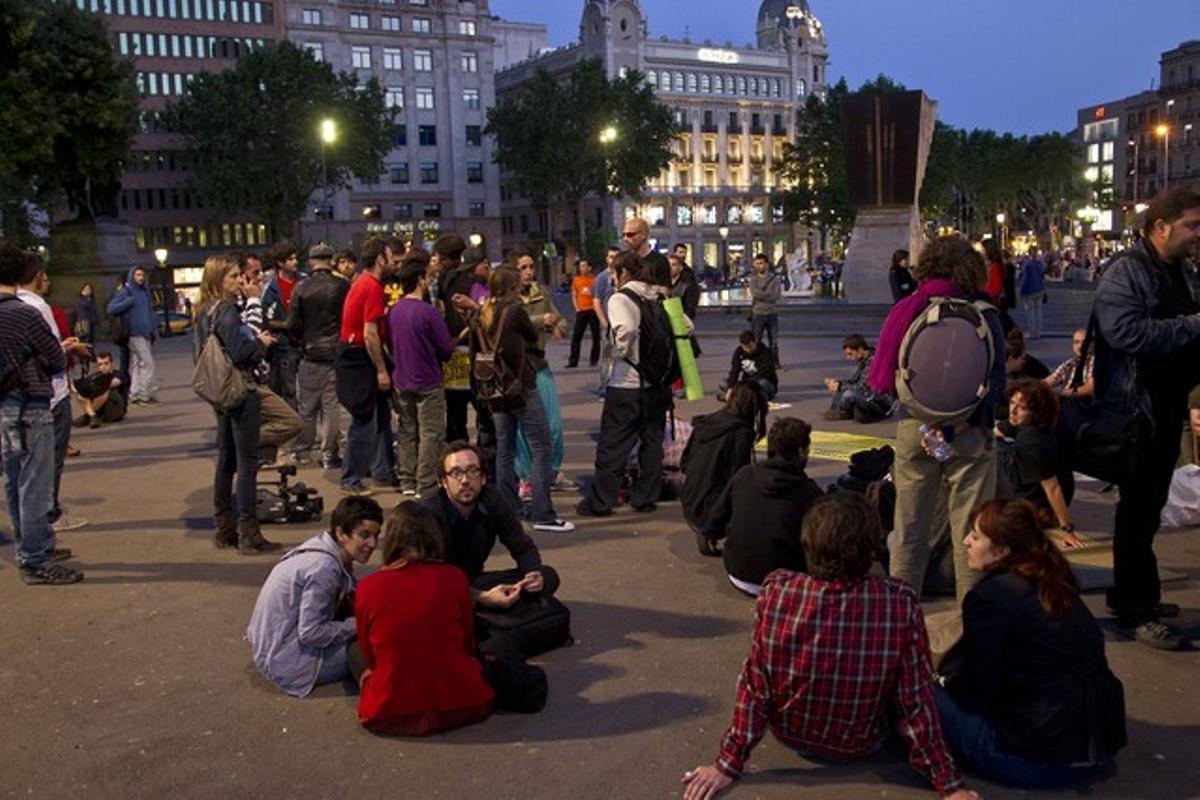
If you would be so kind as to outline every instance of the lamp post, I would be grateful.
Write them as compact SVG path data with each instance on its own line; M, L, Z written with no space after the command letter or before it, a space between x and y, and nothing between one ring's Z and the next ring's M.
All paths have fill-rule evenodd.
M1166 124L1160 124L1155 129L1156 135L1164 140L1164 156L1163 179L1163 189L1169 188L1169 155L1170 127Z
M1134 138L1130 138L1128 143L1134 150L1134 164L1132 172L1134 178L1133 185L1133 201L1136 205L1139 199L1140 167L1140 143L1138 139Z
M1001 212L996 214L996 222L998 226L1000 237L1000 247L1002 251L1005 247L1005 243L1006 233L1005 226L1007 218L1005 212Z
M163 335L164 337L173 335L170 326L168 299L168 283L166 270L166 266L169 253L166 248L157 248L154 252L160 271L160 284L162 295Z
M335 142L337 137L337 129L336 122L330 118L323 118L320 124L321 156L323 194L322 215L326 220L324 240L328 245L330 237L330 228L329 223L330 215L330 208L329 187L326 154L327 148Z
M728 226L723 225L718 228L718 233L722 241L722 252L721 256L722 264L722 270L727 278L731 276L729 275L728 252L728 246L727 241L730 231Z

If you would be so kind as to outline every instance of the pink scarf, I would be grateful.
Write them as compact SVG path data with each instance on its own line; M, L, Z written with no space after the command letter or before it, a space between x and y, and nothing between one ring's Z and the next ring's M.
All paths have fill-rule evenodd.
M909 327L915 319L925 308L933 297L946 296L962 296L949 279L933 278L919 284L913 294L897 303L887 317L880 333L875 355L867 380L869 388L878 394L895 395L895 377L898 366L900 346Z

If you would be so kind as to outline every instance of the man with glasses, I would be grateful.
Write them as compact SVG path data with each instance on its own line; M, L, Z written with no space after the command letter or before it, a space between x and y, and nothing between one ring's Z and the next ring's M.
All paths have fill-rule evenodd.
M623 237L626 249L636 252L650 267L651 279L650 283L655 286L659 286L669 291L671 284L670 268L666 257L652 248L649 242L649 226L645 220L636 217L626 220L623 230Z

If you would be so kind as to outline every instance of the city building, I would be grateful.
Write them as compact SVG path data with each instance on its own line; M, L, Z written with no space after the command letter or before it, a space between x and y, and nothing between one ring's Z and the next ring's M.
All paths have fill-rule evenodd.
M500 256L500 182L490 140L483 135L487 110L495 103L493 76L497 59L524 57L545 47L545 26L503 22L491 16L486 0L464 0L452 3L435 0L363 0L349 3L332 0L293 0L286 5L286 36L338 71L353 72L364 82L375 76L385 88L387 105L397 110L394 148L387 157L384 171L376 182L359 182L323 201L320 191L302 224L302 236L310 240L325 239L337 246L358 245L371 233L395 233L407 238L431 240L442 231L454 231L474 241L485 241L491 258Z
M664 103L670 104L681 130L672 164L647 186L644 197L610 202L596 198L586 205L583 216L591 226L620 225L625 217L636 215L649 220L653 242L659 247L686 244L692 266L735 270L754 253L765 252L775 261L795 247L810 248L807 232L783 221L782 210L771 207L770 194L778 186L772 169L782 157L784 143L794 137L797 113L811 94L825 92L828 52L824 30L805 0L763 0L757 16L757 46L650 37L648 20L639 0L587 0L583 5L579 41L499 71L495 77L498 97L518 91L540 70L561 76L585 59L600 58L610 78L636 68ZM534 244L575 226L568 213L553 221L518 192L516 182L506 178L501 193L505 245Z

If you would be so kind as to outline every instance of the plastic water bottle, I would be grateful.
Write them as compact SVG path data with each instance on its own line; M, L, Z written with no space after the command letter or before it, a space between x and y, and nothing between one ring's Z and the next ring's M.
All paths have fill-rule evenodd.
M955 453L954 448L946 440L941 431L926 424L922 424L919 429L922 435L922 440L926 450L939 462L947 462Z

